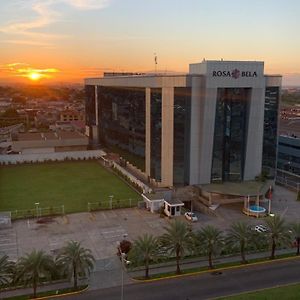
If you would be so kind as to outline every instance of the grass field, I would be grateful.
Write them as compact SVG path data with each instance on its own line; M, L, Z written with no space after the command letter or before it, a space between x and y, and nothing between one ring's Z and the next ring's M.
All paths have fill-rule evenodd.
M300 299L300 284L295 284L291 285L274 288L268 289L260 291L248 293L241 294L236 296L220 298L217 299L221 300L267 300L271 299L272 300L280 300L285 299L292 300L296 300Z
M58 206L65 205L65 213L87 211L87 202L108 201L110 195L114 195L114 199L126 199L131 198L136 200L139 199L139 195L116 176L105 169L98 163L94 161L88 161L84 162L66 162L29 165L5 166L0 166L0 211L8 211L34 208L36 202L40 202L40 207Z

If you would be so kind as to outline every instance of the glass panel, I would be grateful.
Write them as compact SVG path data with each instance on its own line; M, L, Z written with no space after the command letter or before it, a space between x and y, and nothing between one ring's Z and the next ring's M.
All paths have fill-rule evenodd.
M266 87L265 97L264 120L264 127L263 150L263 155L262 164L263 170L267 171L272 178L275 173L276 162L277 142L278 115L279 93L279 87Z
M246 127L248 100L249 102L251 90L248 88L219 88L218 90L216 108L213 157L212 166L212 181L239 181L243 180L244 163L245 159Z
M100 142L111 151L115 152L143 171L145 170L145 88L125 87L108 87L100 86L98 87L99 115L99 126Z
M151 178L153 178L157 181L161 181L161 145L162 123L162 89L151 89L151 167L150 174Z
M86 124L89 126L95 125L96 124L95 109L95 86L88 85L86 86L85 87L86 99L85 104L86 120ZM63 116L66 117L68 116Z
M191 98L191 88L174 88L174 141L173 172L173 180L174 184L179 185L189 184L189 170L190 130L190 120Z

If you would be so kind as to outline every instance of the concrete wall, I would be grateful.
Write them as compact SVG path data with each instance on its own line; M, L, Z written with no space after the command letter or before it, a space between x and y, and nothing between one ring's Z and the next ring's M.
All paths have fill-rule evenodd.
M250 104L248 109L249 117L248 123L247 138L245 158L244 180L252 180L261 173L262 163L263 138L264 118L264 98L265 90L263 86L259 88L253 88L251 92L251 97Z
M190 142L190 184L198 184L199 182L200 154L201 156L201 136L200 131L202 127L203 119L203 112L204 96L201 92L204 87L204 82L200 77L192 78L192 85L191 108L191 119Z
M146 107L145 126L145 135L146 133L145 142L145 171L148 176L150 176L151 168L151 90L150 88L146 88Z
M94 158L99 158L106 154L101 150L92 150L90 151L85 151L63 152L50 153L28 154L22 154L4 155L0 155L0 163L5 164L29 163L33 163L42 162L49 160L56 161L63 161L67 158L68 159L73 159L80 160Z
M81 137L83 138L71 139L65 139L41 140L19 141L13 141L12 144L12 150L16 152L22 152L24 148L25 149L36 149L36 151L42 150L40 152L44 152L45 151L41 149L49 148L50 149L57 147L64 147L79 146L83 146L87 147L88 143L88 138L86 137Z

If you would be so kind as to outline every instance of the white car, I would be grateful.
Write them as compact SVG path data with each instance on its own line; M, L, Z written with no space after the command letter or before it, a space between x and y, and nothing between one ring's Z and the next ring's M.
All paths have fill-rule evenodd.
M198 221L198 219L196 215L192 212L187 212L184 214L186 219L190 221L194 222Z
M254 229L256 232L263 233L267 232L267 228L263 225L256 225Z

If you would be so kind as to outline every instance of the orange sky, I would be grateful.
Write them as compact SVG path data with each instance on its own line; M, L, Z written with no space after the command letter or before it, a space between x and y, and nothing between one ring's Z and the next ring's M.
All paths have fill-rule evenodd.
M254 0L250 1L222 0L150 0L2 0L0 6L0 82L29 82L28 75L43 83L66 82L83 82L83 78L101 76L104 71L129 71L146 72L154 69L154 52L158 57L158 70L165 71L187 72L189 63L199 62L203 59L246 60L265 60L265 73L284 74L284 84L300 84L300 40L299 36L300 20L298 13L300 9L300 0Z

